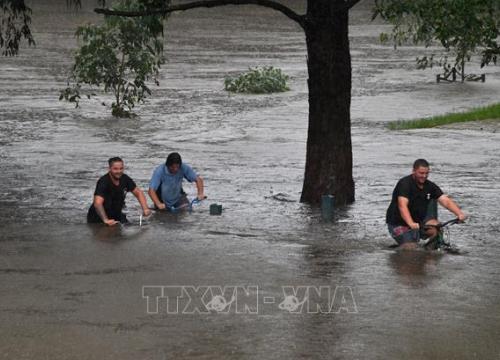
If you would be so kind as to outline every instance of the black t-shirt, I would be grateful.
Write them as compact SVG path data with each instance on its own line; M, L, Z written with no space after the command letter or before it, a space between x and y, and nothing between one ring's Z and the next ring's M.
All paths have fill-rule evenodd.
M439 198L443 193L441 189L434 183L428 180L425 181L422 189L419 188L412 175L409 175L399 180L392 194L392 200L386 214L386 223L394 225L407 225L401 216L398 205L398 197L401 196L409 199L409 203L408 205L411 216L415 222L420 223L424 221L430 202Z
M108 172L98 180L94 194L104 198L103 206L109 219L113 219L118 221L122 221L122 214L121 212L125 204L125 199L126 193L135 190L136 184L128 175L124 174L119 178L119 185L114 185ZM101 220L97 213L93 204L92 204L89 210L88 217L90 220L101 221Z

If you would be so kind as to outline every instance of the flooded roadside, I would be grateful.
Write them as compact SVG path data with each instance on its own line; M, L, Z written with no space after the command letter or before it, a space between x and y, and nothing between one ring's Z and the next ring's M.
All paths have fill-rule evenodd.
M396 132L385 129L384 122L438 114L493 103L500 93L499 68L490 68L486 83L435 84L433 73L414 70L415 47L402 48L396 52L375 42L381 25L368 23L369 11L362 6L352 16L353 94L353 141L357 203L338 212L336 223L321 223L318 211L298 202L303 176L307 122L307 97L304 38L299 29L282 17L263 9L229 7L224 9L196 11L172 17L168 31L168 62L162 71L161 85L135 119L112 119L98 102L82 103L81 110L57 101L57 91L64 86L66 68L70 67L74 26L95 16L84 11L58 22L49 21L49 14L66 10L51 3L40 8L40 15L34 19L39 47L25 50L18 58L0 58L0 178L4 186L0 200L0 265L1 297L0 354L8 359L48 358L52 359L289 358L404 358L495 358L500 355L498 237L500 222L496 214L499 187L498 133L451 129L431 129ZM154 215L147 226L111 229L87 226L84 221L97 178L106 171L106 158L120 154L126 161L127 172L145 189L153 168L175 149L206 178L208 201L222 203L225 210L221 218L208 215L208 203L191 215L171 216ZM462 256L397 253L386 247L392 243L385 230L384 215L394 183L408 172L415 157L427 157L434 167L431 177L472 215L469 223L452 229L452 241L468 253ZM142 291L145 286L258 286L258 314L217 313L203 314L168 314L164 308L157 314L148 314ZM337 287L351 289L356 311L320 314L284 311L277 305L284 300L283 286ZM257 65L276 65L292 76L291 92L270 96L230 96L222 90L224 77ZM129 218L137 220L138 208L132 196L128 197ZM264 297L274 297L275 304L264 304ZM292 202L275 200L279 192Z

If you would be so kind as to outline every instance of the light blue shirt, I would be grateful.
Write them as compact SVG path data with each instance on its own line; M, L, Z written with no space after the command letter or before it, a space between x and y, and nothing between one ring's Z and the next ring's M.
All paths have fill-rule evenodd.
M161 187L161 199L166 205L170 207L176 204L180 200L181 196L182 182L184 178L190 182L196 181L198 175L188 164L182 163L181 166L176 174L170 173L166 165L160 165L153 172L149 187L156 191Z

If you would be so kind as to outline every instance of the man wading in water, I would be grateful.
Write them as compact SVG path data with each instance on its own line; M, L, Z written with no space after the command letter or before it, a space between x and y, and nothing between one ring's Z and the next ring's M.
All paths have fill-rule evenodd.
M125 197L127 192L132 192L139 202L142 208L144 216L148 216L152 213L149 208L145 197L142 191L128 175L124 174L124 164L122 159L118 157L113 157L108 160L109 170L107 174L103 176L98 180L94 194L94 200L87 214L87 221L90 223L104 223L110 226L114 225L120 222L125 224L127 221L126 216L122 212L125 202Z
M420 238L435 237L438 233L437 229L433 227L426 228L424 232L425 225L436 225L439 223L437 219L437 213L430 210L436 201L444 207L456 215L459 221L463 221L467 218L455 202L445 195L437 185L428 180L429 172L429 163L423 159L419 159L414 162L412 174L404 177L399 180L392 194L392 200L386 214L386 220L390 234L402 248L409 249L415 249Z
M161 210L181 207L186 206L189 202L185 193L182 188L183 178L190 182L195 182L197 187L197 196L198 200L202 200L206 198L204 194L204 183L202 178L187 164L182 162L181 156L177 153L173 152L166 158L166 163L159 166L154 170L150 183L148 193L155 205L155 208Z

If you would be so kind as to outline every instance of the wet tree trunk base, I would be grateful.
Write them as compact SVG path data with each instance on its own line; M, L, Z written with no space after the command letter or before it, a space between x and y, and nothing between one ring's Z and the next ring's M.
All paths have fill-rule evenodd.
M329 194L335 195L337 204L341 205L354 202L354 184L352 176L352 153L350 111L351 91L351 63L348 34L348 10L333 10L334 2L327 0L317 0L308 7L306 38L308 54L309 122L305 174L301 201L313 204L319 204L322 195Z

